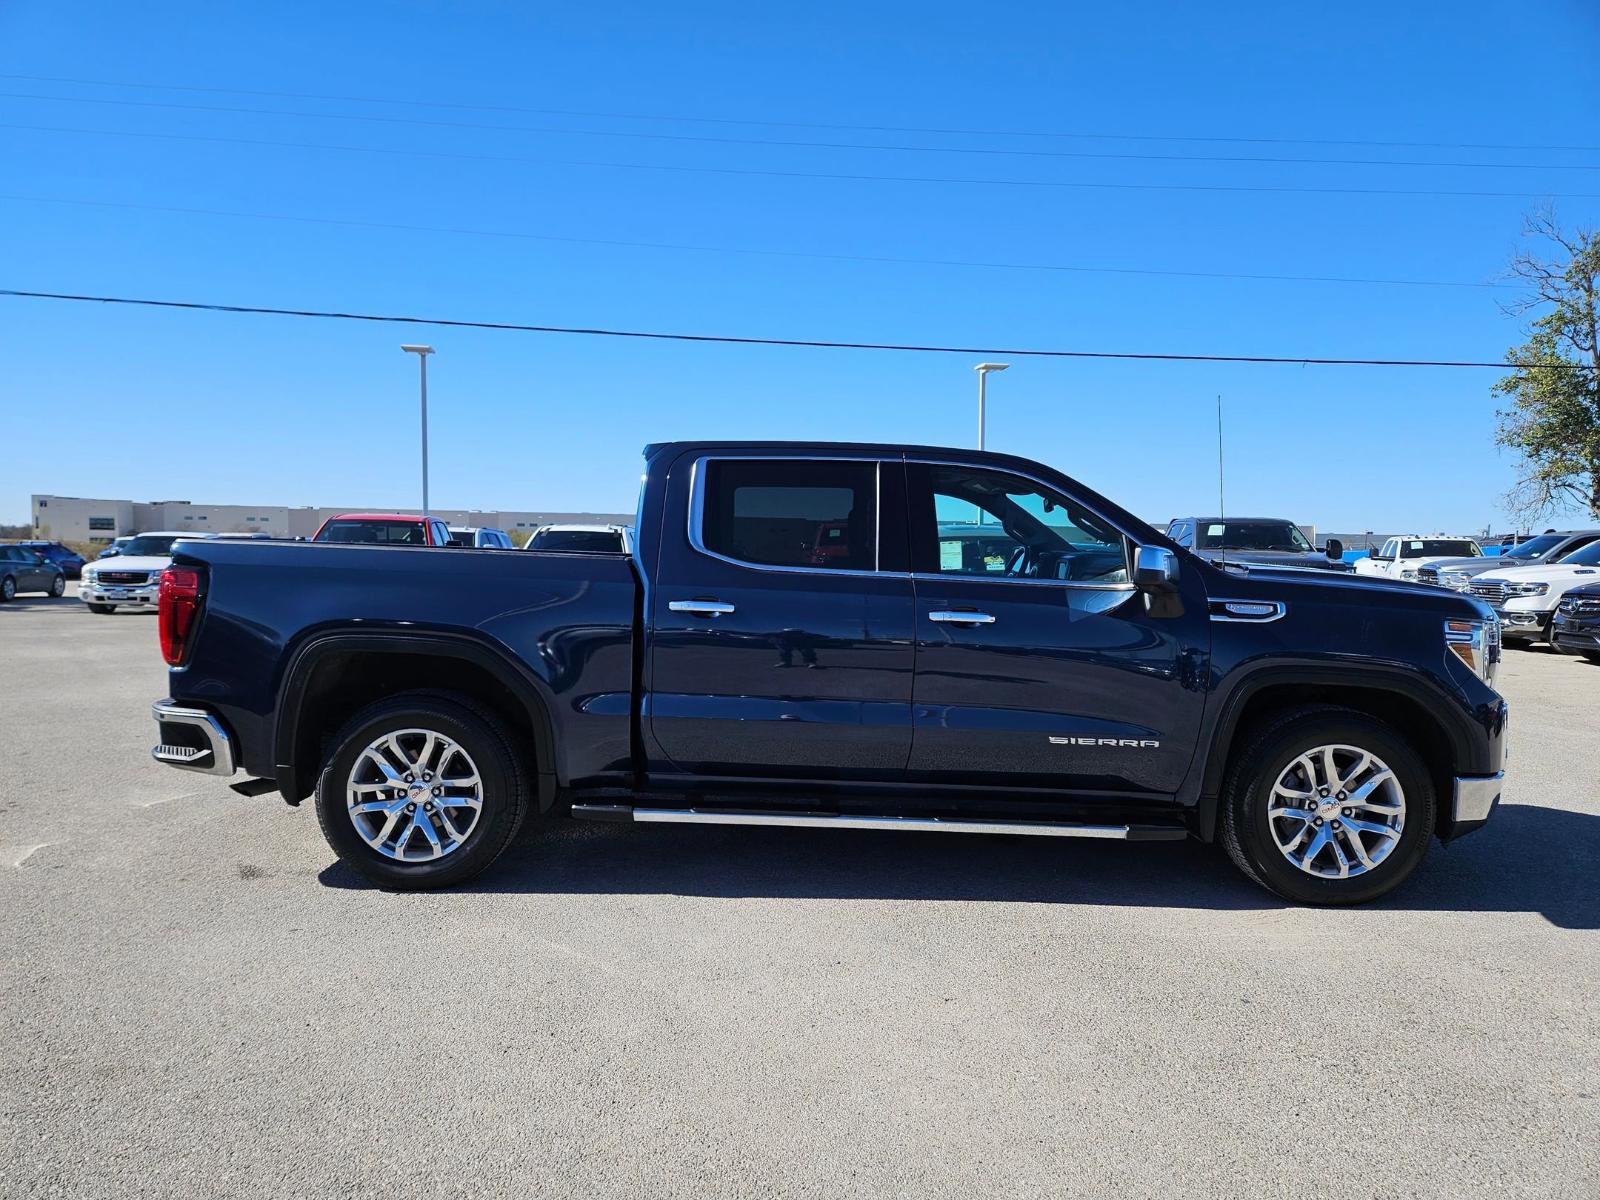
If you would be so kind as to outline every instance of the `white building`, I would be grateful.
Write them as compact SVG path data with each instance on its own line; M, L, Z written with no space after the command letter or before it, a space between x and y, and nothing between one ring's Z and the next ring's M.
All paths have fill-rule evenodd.
M354 505L339 507L198 504L185 500L160 500L144 502L34 494L32 501L33 537L62 541L104 544L119 536L155 530L231 533L258 532L280 537L310 537L327 517L350 512L385 512L420 513L420 509ZM457 510L434 508L431 513L453 526L483 526L527 533L544 523L633 523L633 515L557 512Z

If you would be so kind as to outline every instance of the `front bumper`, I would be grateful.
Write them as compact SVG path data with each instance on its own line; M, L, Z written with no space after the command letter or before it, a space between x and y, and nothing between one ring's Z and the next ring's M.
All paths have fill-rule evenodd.
M1555 648L1564 652L1576 654L1600 652L1600 621L1590 616L1575 618L1559 612L1551 626L1551 642Z
M1500 802L1504 783L1504 770L1490 776L1476 777L1458 777L1454 780L1452 817L1450 839L1457 838L1481 828L1489 819Z
M1502 636L1527 637L1542 637L1545 626L1551 615L1551 609L1514 609L1509 604L1495 610L1501 624Z
M177 768L215 775L230 776L236 771L234 743L219 719L205 710L182 705L170 699L164 699L152 705L152 716L157 721L160 740L150 753L155 760Z
M86 582L80 583L79 598L86 603L154 607L158 605L159 584L120 586Z

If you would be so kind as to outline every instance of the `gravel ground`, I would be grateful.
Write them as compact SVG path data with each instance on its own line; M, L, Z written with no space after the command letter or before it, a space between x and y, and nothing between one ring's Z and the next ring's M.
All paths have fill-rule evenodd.
M25 598L0 610L0 725L12 766L0 778L1 1195L1074 1196L1589 1196L1600 1194L1600 784L1600 667L1543 652L1511 651L1501 685L1514 707L1509 800L1486 830L1431 856L1402 894L1359 911L1299 911L1255 890L1211 847L897 834L565 824L524 839L481 885L444 895L383 895L337 866L310 812L153 764L148 702L165 693L152 616L93 617L78 602Z

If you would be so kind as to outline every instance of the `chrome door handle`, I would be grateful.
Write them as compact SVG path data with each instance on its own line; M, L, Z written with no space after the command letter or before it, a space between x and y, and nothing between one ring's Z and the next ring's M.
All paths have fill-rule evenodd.
M976 611L933 611L928 614L928 619L935 622L948 623L982 625L993 624L997 618L989 614Z
M684 600L669 602L669 610L673 612L689 613L694 615L714 617L735 612L735 606L727 603L705 600Z

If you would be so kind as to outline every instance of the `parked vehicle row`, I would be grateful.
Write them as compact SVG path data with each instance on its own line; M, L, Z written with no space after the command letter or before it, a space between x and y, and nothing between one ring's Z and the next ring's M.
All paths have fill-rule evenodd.
M161 582L159 627L171 694L156 704L156 760L186 769L269 780L291 805L313 796L326 840L350 868L389 889L433 888L472 878L502 855L525 820L594 820L1219 842L1248 877L1295 902L1341 904L1377 898L1412 875L1434 836L1450 841L1488 822L1502 789L1506 706L1492 686L1501 651L1493 612L1470 594L1282 564L1208 561L1069 477L1019 457L907 446L723 442L648 446L634 553L434 554L423 541L400 545L180 542ZM269 572L295 580L293 589L252 586Z

